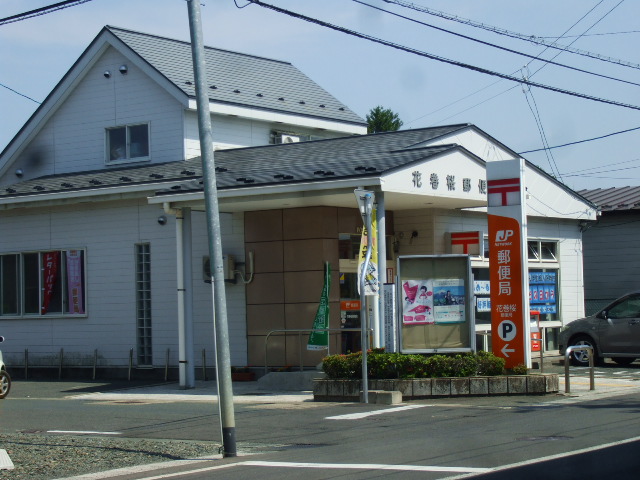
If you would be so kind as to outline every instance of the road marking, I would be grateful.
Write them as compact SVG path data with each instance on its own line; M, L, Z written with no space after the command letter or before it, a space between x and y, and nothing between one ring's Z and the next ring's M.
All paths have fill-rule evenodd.
M385 470L408 471L435 472L470 473L483 473L491 470L487 468L433 466L415 465L397 465L375 464L351 464L329 463L307 463L285 462L253 461L246 461L239 465L252 466L274 467L289 468L304 468L327 469L347 469L370 470Z
M551 455L515 463L487 469L487 472L497 472L523 466L535 464L566 457L590 452L634 442L639 441L640 437L632 438L581 449L558 454ZM460 480L474 477L476 473L470 472L471 473L450 477L446 477L441 480Z
M372 411L352 414L349 414L327 417L324 419L331 420L351 420L365 418L371 416L397 412L407 410L426 407L429 406L434 406L432 405L407 405L398 407L381 410Z
M49 430L45 433L67 434L90 435L121 435L121 432L114 432L94 431L90 431L68 430Z
M426 472L470 473L485 473L492 469L484 468L427 466L417 465L397 465L375 464L348 464L316 463L279 462L259 461L246 461L191 470L186 470L179 472L175 472L148 477L141 478L137 480L162 480L178 476L184 476L227 468L247 466L252 467L298 468L328 469L371 470L415 471Z
M14 465L6 451L7 450L1 449L0 450L0 470L12 470L14 469Z

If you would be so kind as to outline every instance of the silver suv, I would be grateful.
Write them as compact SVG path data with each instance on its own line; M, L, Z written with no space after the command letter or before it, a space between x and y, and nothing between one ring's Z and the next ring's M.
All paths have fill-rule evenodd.
M596 364L604 358L610 358L615 362L621 365L628 365L640 356L640 292L634 292L621 297L599 312L591 316L570 322L560 330L559 343L559 350L561 355L565 354L567 347L576 345L593 346ZM576 351L571 353L570 359L572 364L580 366L588 366L588 355L586 351Z

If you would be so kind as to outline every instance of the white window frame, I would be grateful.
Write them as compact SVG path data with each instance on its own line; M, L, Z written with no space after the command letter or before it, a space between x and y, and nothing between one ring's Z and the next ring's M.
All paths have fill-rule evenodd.
M140 123L122 125L105 128L105 164L109 165L113 165L129 163L150 161L151 155L151 141L150 122L142 122ZM147 126L147 155L131 157L131 127ZM111 155L110 132L121 129L125 129L125 150L123 158L111 159Z

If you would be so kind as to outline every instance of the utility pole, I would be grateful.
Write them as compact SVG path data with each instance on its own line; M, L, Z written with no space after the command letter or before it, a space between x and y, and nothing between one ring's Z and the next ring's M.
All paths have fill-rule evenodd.
M210 261L213 279L212 280L214 311L214 327L216 354L216 369L223 454L224 458L237 456L233 396L231 376L230 354L224 279L222 246L214 158L212 133L206 82L206 72L199 0L187 0L195 85L201 155L203 166L203 178L208 232Z

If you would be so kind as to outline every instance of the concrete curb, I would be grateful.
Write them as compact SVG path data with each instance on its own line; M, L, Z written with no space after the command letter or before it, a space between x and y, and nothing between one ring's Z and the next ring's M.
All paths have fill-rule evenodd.
M559 393L559 379L558 374L531 374L520 375L437 378L369 380L369 391L400 392L403 400L467 396L539 395ZM313 383L314 401L359 401L362 388L360 380L316 379Z

